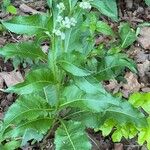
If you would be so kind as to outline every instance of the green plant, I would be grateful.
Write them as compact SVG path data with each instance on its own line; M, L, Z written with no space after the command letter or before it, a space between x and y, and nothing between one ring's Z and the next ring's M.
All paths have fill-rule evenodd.
M107 47L102 44L96 45L95 39L100 33L111 36L113 40L118 37L113 31L108 24L98 20L99 16L99 12L90 11L91 7L99 8L99 1L87 1L79 2L76 0L48 0L48 4L50 8L50 12L46 14L26 16L19 16L7 21L2 21L2 24L9 30L17 34L25 34L34 36L34 41L14 44L9 44L0 49L0 54L8 58L18 57L23 58L29 58L34 61L38 61L32 67L30 72L25 76L25 81L9 88L4 91L18 94L18 99L12 104L7 112L1 125L0 134L1 149L14 149L26 145L29 140L41 141L45 135L49 136L52 130L56 128L54 142L57 150L74 150L79 149L86 150L91 149L91 144L85 131L86 128L93 128L96 130L106 130L105 124L110 125L109 132L115 125L118 132L114 134L114 140L116 140L115 135L121 140L122 136L129 137L133 137L137 132L137 128L146 128L147 124L146 117L138 109L133 107L129 102L118 97L113 96L105 90L100 82L121 76L122 72L126 67L135 73L136 71L134 62L125 55L121 50L132 44L136 39L135 33L127 23L121 25L119 33L121 39L114 42L110 42ZM41 43L44 41L49 41L49 50L48 55L41 50ZM120 134L119 130L131 127L132 131L126 134Z
M147 142L147 146L149 150L150 148L150 137L149 139L150 131L150 116L149 118L150 112L150 93L134 93L130 96L129 101L133 106L134 106L138 108L141 108L145 114L149 117L147 118L148 126L145 128L141 128L139 129L138 138L138 143L142 145L146 142Z
M5 10L9 13L13 14L17 14L17 9L12 5L11 4L11 0L3 0L2 8Z

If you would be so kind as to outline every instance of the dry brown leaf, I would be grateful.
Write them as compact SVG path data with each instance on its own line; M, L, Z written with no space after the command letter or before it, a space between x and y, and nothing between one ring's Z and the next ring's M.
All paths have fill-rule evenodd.
M115 143L114 146L114 150L123 150L123 144L121 143Z
M127 81L127 83L125 84L123 84L123 91L122 91L126 98L127 97L128 97L129 94L134 92L138 92L139 91L142 86L143 88L143 85L138 82L137 77L136 75L131 72L127 72L125 76L125 78Z
M141 30L140 35L141 35L138 39L138 41L143 48L149 50L150 50L150 27L143 27Z
M21 8L19 9L25 13L39 14L42 13L30 7L25 4L21 4L19 8Z
M150 61L146 60L143 64L138 64L137 66L139 73L140 78L141 77L145 76L145 73L149 71L150 71Z
M145 87L141 89L143 93L144 92L150 92L150 88L146 87Z
M2 37L0 37L0 47L4 45L6 41L7 40Z
M109 84L105 85L106 90L109 90L107 91L112 92L113 90L113 94L117 93L119 90L121 86L122 85L118 84L117 80L111 80L110 79Z
M1 72L0 74L1 78L3 78L8 88L9 87L15 85L21 82L23 82L23 78L20 72L18 71L13 71L11 72Z

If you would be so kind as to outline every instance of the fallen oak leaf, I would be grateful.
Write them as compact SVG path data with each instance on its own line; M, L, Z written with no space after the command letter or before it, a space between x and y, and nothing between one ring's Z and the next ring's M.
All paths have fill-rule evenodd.
M23 78L20 72L18 71L13 71L11 72L0 72L0 77L3 78L4 81L8 88L9 87L15 85L21 82L23 82Z

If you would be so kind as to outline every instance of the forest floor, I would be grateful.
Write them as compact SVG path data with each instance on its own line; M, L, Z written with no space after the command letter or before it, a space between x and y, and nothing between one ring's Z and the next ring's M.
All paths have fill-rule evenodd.
M140 27L140 34L138 40L128 49L126 49L126 53L136 62L138 70L138 74L134 74L127 71L125 75L126 83L120 82L115 81L117 80L112 80L105 83L104 85L107 90L113 93L122 92L124 97L127 98L131 93L140 91L145 92L150 92L150 26L146 26ZM137 28L139 24L146 22L150 22L150 8L146 6L142 0L135 0L135 3L131 0L127 0L124 3L124 0L118 1L119 17L121 18L120 22L125 21L129 22L133 28ZM92 130L88 129L88 133L91 140L92 139L93 146L93 150L136 150L146 150L146 146L139 146L136 141L136 139L128 140L123 140L119 143L113 143L110 137L104 137L99 133L94 133ZM28 70L28 65L24 70L21 64L19 68L15 69L10 60L6 61L2 58L0 58L0 89L8 87L16 84L22 81L24 77L24 73ZM42 12L46 12L46 2L43 0L13 0L13 4L17 9L19 15L32 14ZM15 35L9 32L0 32L0 48L7 43L14 43L22 41L26 41L31 38L26 36L21 36ZM2 92L0 92L0 121L3 117L4 113L8 108L14 101L16 95L10 94L5 94ZM47 141L43 141L42 145L45 145L44 149L53 150L52 137L45 140ZM118 29L119 23L115 23L110 20L106 17L102 18L111 25L113 29ZM0 10L0 19L4 19L7 20L13 16ZM107 43L107 37L101 36L96 40L100 43L103 42ZM34 146L29 146L23 150L39 149L38 144ZM45 50L49 47L45 44L41 47Z

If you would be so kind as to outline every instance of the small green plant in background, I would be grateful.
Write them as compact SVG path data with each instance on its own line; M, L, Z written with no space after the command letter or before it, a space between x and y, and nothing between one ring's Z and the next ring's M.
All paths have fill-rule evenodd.
M2 8L5 10L6 10L6 12L16 15L14 14L17 14L17 9L11 4L11 0L3 0Z
M47 137L56 126L55 137L54 141L56 150L74 150L78 149L87 150L91 150L91 144L85 131L86 128L92 128L98 131L101 130L107 136L115 126L116 129L112 135L114 141L121 140L122 137L131 138L138 134L142 129L146 130L148 126L148 122L146 117L140 110L127 101L118 97L114 97L104 89L101 83L107 80L117 78L122 75L125 67L136 73L134 62L122 51L132 44L136 39L136 32L126 23L122 23L119 29L119 33L115 33L107 23L99 20L100 12L110 17L115 21L117 20L117 11L109 12L108 7L109 3L106 1L92 0L79 2L76 0L48 0L48 4L50 8L49 13L27 16L18 16L6 21L2 21L3 26L13 33L34 36L34 41L6 45L0 49L0 54L7 59L17 57L24 59L29 58L37 63L33 64L30 71L25 77L25 81L9 88L4 91L18 94L18 98L10 107L6 113L0 128L0 135L1 149L14 149L18 147L22 147L26 145L28 141L41 141L46 134ZM105 47L105 43L97 44L95 38L101 34L111 37L110 43ZM49 47L48 53L44 53L41 48L42 41L49 41ZM98 11L90 11L92 7ZM110 2L116 7L115 1Z

